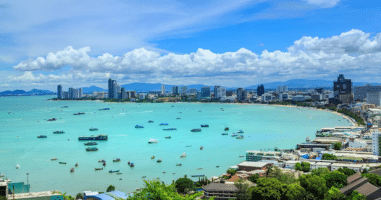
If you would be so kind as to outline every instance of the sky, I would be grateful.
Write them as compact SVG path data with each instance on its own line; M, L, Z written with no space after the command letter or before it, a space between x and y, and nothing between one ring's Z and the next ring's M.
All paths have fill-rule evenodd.
M0 91L18 89L29 90L35 88L55 91L58 84L63 84L63 88L96 86L107 88L107 78L115 79L120 85L135 82L187 85L193 84L220 85L230 87L243 87L264 83L294 79L315 79L333 80L341 73L355 82L380 82L381 73L381 25L380 20L381 2L360 0L295 0L291 1L269 0L217 0L213 1L201 0L188 1L184 0L157 1L149 0L132 1L114 0L105 1L101 0L52 0L48 1L30 0L2 0L0 4Z

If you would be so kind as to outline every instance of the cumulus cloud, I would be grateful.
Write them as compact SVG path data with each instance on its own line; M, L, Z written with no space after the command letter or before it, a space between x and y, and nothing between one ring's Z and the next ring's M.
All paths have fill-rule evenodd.
M304 0L310 4L319 6L324 7L333 7L337 5L340 0Z

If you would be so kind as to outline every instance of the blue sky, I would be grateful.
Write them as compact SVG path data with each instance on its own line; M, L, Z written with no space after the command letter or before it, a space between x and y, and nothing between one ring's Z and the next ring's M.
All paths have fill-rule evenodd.
M275 81L285 81L291 79L318 79L333 80L340 72L357 82L378 82L381 60L381 25L379 18L381 11L381 3L377 1L333 0L311 0L289 1L266 0L206 1L124 1L112 0L107 2L98 0L88 1L61 0L44 2L25 0L16 1L4 0L0 6L0 90L27 89L37 88L54 90L58 83L68 87L84 87L92 85L106 88L106 82L109 77L116 79L122 84L136 82L175 84L199 84L233 86L246 86Z

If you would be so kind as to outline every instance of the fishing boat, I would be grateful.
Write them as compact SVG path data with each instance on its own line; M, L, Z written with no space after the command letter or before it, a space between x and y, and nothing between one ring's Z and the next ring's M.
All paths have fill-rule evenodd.
M66 164L66 162L59 162L59 164Z
M154 123L154 121L150 120L149 119L148 123Z
M167 123L161 123L158 125L163 126L167 126L169 124Z
M240 130L236 133L241 133L241 134L245 132L241 130Z
M54 130L53 134L64 134L66 132L62 131L57 131L59 130L55 131Z
M202 127L209 127L209 125L207 124L203 125L200 126Z
M228 133L222 133L222 135L228 135Z
M144 126L138 125L136 125L135 128L144 128Z
M115 173L121 171L119 170L110 170L109 173Z
M244 139L244 136L240 135L241 136L236 137L236 139Z
M167 136L164 138L168 139L171 139L171 136Z
M81 112L77 112L79 113L75 113L72 115L82 115L86 113Z
M182 164L180 163L178 164L175 165L177 166L182 166Z
M175 118L178 119L182 119L179 117Z
M122 160L120 158L117 158L113 159L113 162L120 162Z
M228 131L229 129L229 127L225 127L225 129L223 130Z
M47 136L45 135L41 135L37 136L37 138L47 138Z
M186 153L185 152L179 157L182 158L186 157Z
M158 159L157 162L160 163L162 162L162 159Z
M202 147L201 145L200 150L203 150L203 146Z
M95 168L95 171L102 170L104 169L102 168Z
M123 173L119 172L115 174L120 175Z
M52 119L48 119L47 121L56 121L58 119L54 118L50 118Z
M98 131L98 128L91 128L88 130L93 131Z
M105 163L106 161L102 159L102 160L97 161L100 163Z
M51 158L51 162L52 161L58 160L58 158Z
M90 146L97 145L99 143L93 142L88 142L86 143L85 144L85 145Z
M148 142L149 144L158 143L158 140L154 139L150 139Z
M70 171L72 174L74 172L74 168L71 168Z
M98 151L98 148L94 147L90 147L86 148L86 151Z
M162 130L167 131L177 130L177 128L167 128Z
M155 156L151 156L151 159L155 159Z
M98 110L101 110L99 111L104 110L110 110L110 108L103 108Z
M201 132L201 129L192 129L191 132Z
M76 162L75 167L78 167L78 163L77 164Z

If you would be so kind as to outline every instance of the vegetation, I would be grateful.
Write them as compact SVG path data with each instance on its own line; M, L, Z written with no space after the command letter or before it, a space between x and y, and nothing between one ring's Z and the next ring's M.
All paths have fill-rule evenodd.
M267 177L272 178L274 178L278 180L283 183L288 184L290 184L296 182L296 179L294 175L290 173L285 173L281 171L282 170L275 166L270 168L269 168L267 172Z
M235 169L228 169L226 172L226 173L232 175L230 176L234 176L236 174L237 170Z
M249 175L248 180L254 183L257 183L257 180L261 177L257 174L255 174L250 176Z
M343 173L348 176L350 176L356 173L353 169L345 168L339 168L338 171Z
M377 175L369 173L365 173L367 174L362 174L362 176L367 178L371 184L377 187L381 187L381 177Z
M233 184L235 185L237 189L236 198L238 200L250 200L251 198L251 190L248 183L245 183L245 181L241 179L239 179Z
M115 186L111 185L106 189L106 193L107 192L115 191Z
M307 196L312 197L314 197L314 199L324 199L325 194L327 190L326 182L324 178L319 176L309 174L307 175L303 175L299 178L300 184L306 191L307 192Z
M337 156L330 154L323 154L322 157L323 160L337 160L338 159Z
M253 200L258 199L284 199L286 195L287 191L287 185L278 180L274 178L261 178L257 180L257 186L253 188L252 193L252 198Z
M7 200L7 197L1 196L0 195L0 200Z
M341 150L342 146L343 145L339 142L335 143L334 144L334 149L337 150Z
M176 179L175 186L177 190L177 192L182 193L187 193L194 188L194 184L192 180L188 178L187 178L186 174L183 178L179 178L177 181Z
M199 177L199 182L198 180L195 184L195 187L201 187L206 185L212 182L209 180L208 179L205 175L204 177L200 178L202 177Z
M331 187L331 188L327 193L325 200L345 200L346 198L346 196L342 193L341 193L339 189L334 187Z
M301 162L303 163L296 163L295 165L295 169L301 171L305 172L309 172L310 170L310 163L306 162Z
M84 199L84 197L82 193L79 193L77 194L75 199Z
M329 168L319 168L311 170L311 175L315 175L324 177L324 176L329 173L331 172L327 169Z
M347 199L350 200L365 200L367 199L366 196L365 196L361 194L356 191L353 191L348 197Z
M342 188L347 185L347 178L348 176L343 173L339 171L334 171L330 173L325 175L324 178L326 181L327 188L335 187L336 188Z
M344 109L340 109L336 111L343 114L344 114L350 117L355 120L357 120L355 121L359 124L357 125L366 125L364 119L360 116L358 114L354 113L349 110Z

